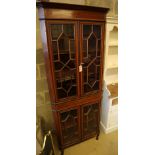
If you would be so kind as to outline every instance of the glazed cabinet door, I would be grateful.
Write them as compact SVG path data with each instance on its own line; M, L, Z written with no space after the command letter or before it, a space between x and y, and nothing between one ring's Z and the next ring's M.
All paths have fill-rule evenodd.
M80 110L77 106L77 108L74 108L66 111L62 111L59 113L60 125L61 137L61 141L64 146L71 145L80 141L81 137L80 126Z
M82 106L82 136L83 140L93 136L96 135L100 134L99 133L99 114L100 116L99 107L99 103L93 103L86 105Z
M94 23L88 22L81 22L80 27L80 31L81 33L80 38L81 36L80 43L80 56L81 54L80 67L82 68L81 75L81 89L82 95L86 95L92 93L99 92L97 91L101 90L102 84L102 72L103 66L102 68L103 60L103 40L104 24L102 23L92 22Z
M51 64L53 71L53 83L55 88L56 98L57 101L60 100L73 97L77 97L78 95L78 81L79 77L77 64L78 60L77 43L77 26L76 22L55 21L48 21L49 42L51 59Z

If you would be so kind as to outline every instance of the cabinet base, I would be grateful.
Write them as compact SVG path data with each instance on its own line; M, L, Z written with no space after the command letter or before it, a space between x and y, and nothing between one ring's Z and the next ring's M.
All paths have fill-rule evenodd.
M61 152L61 155L64 155L64 149L65 149L69 147L80 143L92 138L95 137L95 136L96 135L92 136L86 139L81 141L74 144L72 144L68 146L63 148L59 148ZM99 132L96 136L96 139L97 141L99 138L100 133Z

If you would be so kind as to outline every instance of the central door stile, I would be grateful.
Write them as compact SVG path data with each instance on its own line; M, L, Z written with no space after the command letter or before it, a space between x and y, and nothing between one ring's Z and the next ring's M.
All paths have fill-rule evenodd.
M80 53L79 60L79 67L81 65L82 61L83 54L82 51L82 24L81 26L80 22L78 22L79 26L79 49L80 47L79 52ZM83 74L82 76L83 72L81 72L83 71L79 72L80 78L80 95L81 97L83 93L82 84L83 79L82 81Z
M80 21L75 22L77 23L77 46L78 44L77 49L78 56L77 60L78 58L77 65L78 74L76 75L80 76L77 78L79 78L78 89L79 87L78 93L79 91L79 97L81 97L81 76L82 78L81 73L79 69L80 64L81 60L81 41L80 43L81 38L80 33L81 35L80 30Z
M80 38L79 33L79 21L76 21L75 26L75 31L76 45L76 59L77 73L77 84L78 88L77 86L78 92L78 97L79 99L81 95L80 90L81 84L80 86L81 80L81 78L79 72L79 61L80 59L79 60L80 56L79 48L80 50L79 46L80 48L79 43L79 36Z

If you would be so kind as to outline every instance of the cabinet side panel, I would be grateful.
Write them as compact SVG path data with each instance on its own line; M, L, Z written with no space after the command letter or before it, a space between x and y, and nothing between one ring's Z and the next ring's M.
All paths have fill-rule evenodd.
M45 62L45 66L47 78L48 86L50 94L50 97L53 103L55 100L55 94L52 82L53 81L51 69L49 57L48 47L47 36L47 32L46 25L45 21L41 20L43 21L40 21L41 37L42 37L43 49Z

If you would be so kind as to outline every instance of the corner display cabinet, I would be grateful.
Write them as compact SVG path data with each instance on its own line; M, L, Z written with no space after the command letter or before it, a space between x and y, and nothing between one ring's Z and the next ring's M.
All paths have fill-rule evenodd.
M108 8L102 8L89 6L46 2L37 2L40 24L45 61L46 70L49 89L52 106L53 115L55 122L55 127L60 149L62 155L65 148L85 140L94 136L98 139L99 133L100 107L102 96L103 67L104 49L105 25L106 13L108 12Z

